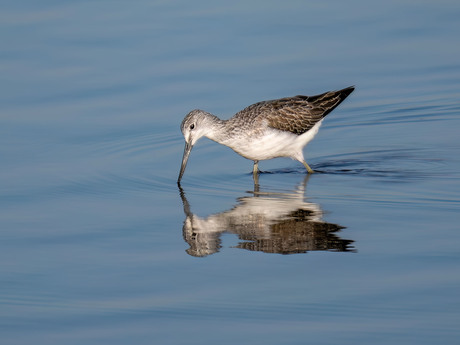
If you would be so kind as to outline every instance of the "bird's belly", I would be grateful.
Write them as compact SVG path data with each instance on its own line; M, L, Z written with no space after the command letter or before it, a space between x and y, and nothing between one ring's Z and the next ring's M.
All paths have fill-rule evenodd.
M317 133L321 122L319 122L310 130L302 135L298 135L288 132L284 132L273 129L268 129L264 134L259 137L242 137L235 140L230 144L225 143L236 152L246 158L252 160L265 160L280 157L290 157L296 159L303 159L302 149L308 142L312 140Z

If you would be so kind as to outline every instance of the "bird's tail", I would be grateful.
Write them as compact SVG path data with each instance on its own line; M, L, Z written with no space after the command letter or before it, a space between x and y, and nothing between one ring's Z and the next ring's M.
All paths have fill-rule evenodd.
M322 118L328 114L333 110L354 91L355 87L351 86L341 90L335 91L331 91L318 95L308 97L308 102L314 107L312 108L317 110L322 112Z

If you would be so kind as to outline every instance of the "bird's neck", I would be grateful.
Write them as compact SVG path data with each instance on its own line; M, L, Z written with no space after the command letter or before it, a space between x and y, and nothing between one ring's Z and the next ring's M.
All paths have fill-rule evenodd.
M217 116L212 115L208 118L210 123L207 131L205 134L206 137L221 144L225 145L227 140L229 139L229 134L227 130L226 131L226 126L227 120L222 120L217 117Z

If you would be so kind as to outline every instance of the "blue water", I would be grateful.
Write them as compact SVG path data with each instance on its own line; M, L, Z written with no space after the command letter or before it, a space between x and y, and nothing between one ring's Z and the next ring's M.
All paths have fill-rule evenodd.
M460 139L460 4L456 1L387 1L378 3L329 1L319 3L259 1L139 2L92 1L66 2L46 1L3 1L0 10L0 344L457 344L460 337ZM187 112L198 107L226 118L257 101L301 94L315 94L355 84L357 90L325 119L317 137L305 150L308 164L319 173L307 177L300 163L284 158L260 162L259 188L252 181L252 162L205 138L193 150L180 188L176 185L184 142L178 126Z

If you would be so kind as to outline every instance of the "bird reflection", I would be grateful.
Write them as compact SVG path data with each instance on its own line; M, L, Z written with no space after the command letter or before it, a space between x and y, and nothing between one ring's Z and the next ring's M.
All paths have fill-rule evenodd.
M340 238L336 234L345 228L336 224L324 222L322 218L323 213L317 204L305 201L305 190L309 176L291 193L279 193L261 192L256 184L252 195L239 198L237 203L232 209L202 218L192 213L191 208L184 191L179 184L180 195L182 199L186 217L183 227L183 237L190 247L186 252L193 256L202 257L219 252L222 246L221 235L226 232L236 234L241 241L236 247L252 251L259 251L267 253L292 254L310 251L329 251L344 252L355 251L352 245L354 241Z

